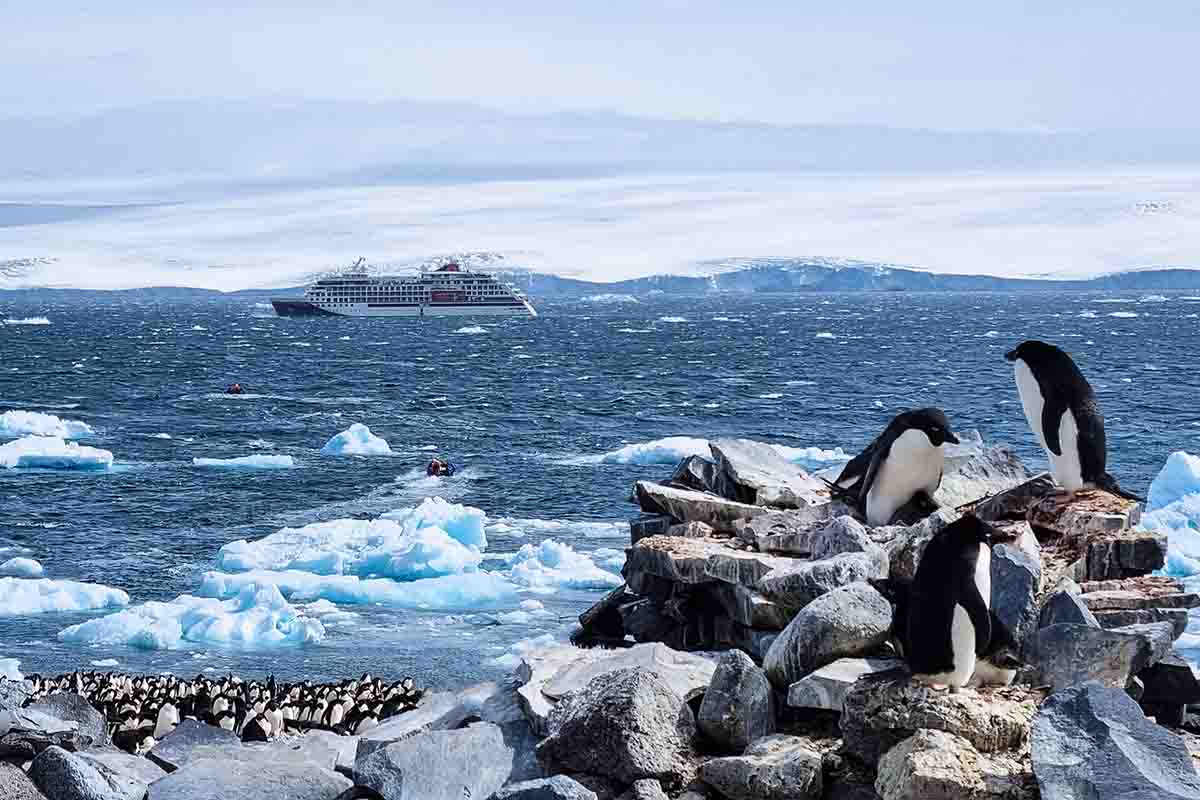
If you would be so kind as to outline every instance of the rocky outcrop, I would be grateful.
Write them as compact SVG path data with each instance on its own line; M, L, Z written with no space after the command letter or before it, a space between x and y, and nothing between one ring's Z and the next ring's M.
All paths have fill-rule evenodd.
M1126 800L1133 797L1160 800L1193 800L1200 795L1200 782L1186 746L1180 738L1145 718L1138 706L1123 690L1091 682L1057 691L1045 701L1032 722L1032 766L1043 800Z
M85 699L77 694L67 693L56 693L41 698L25 706L28 711L38 712L69 723L75 723L81 736L91 741L93 747L102 746L109 742L108 728L104 716Z
M697 720L700 730L723 752L742 753L750 743L773 732L775 728L775 712L773 691L764 673L746 654L739 650L730 650L722 655L699 709Z
M657 675L645 669L636 668L604 673L583 688L563 697L549 716L549 735L538 747L538 756L547 767L559 772L579 772L605 776L625 784L644 778L654 778L673 788L685 784L695 772L696 765L692 746L696 725L693 713L681 696Z
M184 720L169 734L160 741L149 751L148 758L168 772L172 772L180 768L195 756L194 751L198 748L214 746L241 747L241 743L236 734L222 728L202 723L196 720Z
M635 486L635 496L641 508L647 513L668 516L677 522L703 522L718 531L731 531L736 521L767 513L768 509L762 506L742 503L706 493L666 486L646 481L639 481Z
M78 723L71 721L65 721L41 712L26 708L0 711L0 758L19 760L30 760L52 745L73 752L85 749L94 744L92 738L80 731Z
M806 675L841 658L863 656L877 649L885 642L891 622L892 610L889 602L867 583L856 583L827 593L804 607L771 645L764 660L763 666L772 684L783 691Z
M278 800L282 798L303 798L307 800L336 800L353 785L344 776L309 763L279 763L266 760L232 760L201 758L191 761L175 772L148 785L147 800L258 800Z
M821 797L823 782L823 757L802 738L784 735L773 735L756 740L743 755L713 759L705 763L701 769L701 778L727 800L816 800Z
M947 467L939 488L933 498L940 507L956 508L1011 489L1027 481L1029 476L1023 464L1011 449L1003 444L983 448L981 452L964 457L948 459Z
M1036 800L1037 794L1028 758L1011 753L981 753L965 738L939 730L921 730L890 749L880 760L875 788L881 800Z
M941 691L901 678L885 678L881 677L857 682L846 696L840 723L846 751L868 764L874 764L883 753L921 729L939 730L959 736L983 753L1020 750L1027 742L1030 723L1041 695L1020 687L952 693Z
M824 483L782 457L777 450L769 445L745 439L720 439L710 443L710 448L718 468L723 472L733 489L735 499L748 504L781 508L804 508L829 502L829 493Z
M1057 690L1088 681L1097 681L1107 686L1124 687L1132 676L1155 663L1165 655L1174 640L1174 629L1168 622L1108 630L1082 625L1057 623L1040 629L1030 638L1027 659L1036 671L1036 683Z

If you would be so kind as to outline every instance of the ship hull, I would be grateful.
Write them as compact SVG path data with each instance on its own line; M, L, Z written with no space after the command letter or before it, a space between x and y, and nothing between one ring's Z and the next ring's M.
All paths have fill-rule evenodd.
M285 317L318 316L365 317L411 317L520 316L534 317L538 314L529 303L481 304L376 305L372 304L356 304L342 305L331 311L304 299L279 298L270 300L278 316Z

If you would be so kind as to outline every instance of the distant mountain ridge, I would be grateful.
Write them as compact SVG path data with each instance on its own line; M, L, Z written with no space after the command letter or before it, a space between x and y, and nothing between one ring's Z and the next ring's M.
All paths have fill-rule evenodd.
M599 282L517 270L497 270L499 276L520 286L535 299L582 299L599 295L628 295L639 299L662 295L695 296L718 294L774 294L872 292L1105 291L1200 291L1200 268L1141 268L1086 279L1010 278L996 276L930 273L908 267L835 259L734 259L706 265L717 270L706 276L656 275L615 282ZM185 299L228 298L263 300L275 296L296 296L304 288L250 289L228 292L182 287L148 287L118 290L92 290L52 288L0 289L0 300L43 296L49 298L127 297L148 301Z

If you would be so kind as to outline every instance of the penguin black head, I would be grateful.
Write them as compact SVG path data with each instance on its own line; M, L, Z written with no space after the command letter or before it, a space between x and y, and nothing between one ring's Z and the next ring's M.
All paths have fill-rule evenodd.
M961 542L969 542L990 545L994 534L993 528L973 514L967 514L945 528L939 535L944 535L947 539L952 536L954 540Z
M948 443L959 444L960 440L953 432L948 418L941 409L931 407L912 410L903 413L897 417L893 424L898 423L905 429L917 429L924 432L935 447Z
M1070 361L1070 357L1061 349L1053 345L1037 340L1027 340L1005 354L1005 359L1010 362L1021 360L1032 366L1060 362L1064 360Z

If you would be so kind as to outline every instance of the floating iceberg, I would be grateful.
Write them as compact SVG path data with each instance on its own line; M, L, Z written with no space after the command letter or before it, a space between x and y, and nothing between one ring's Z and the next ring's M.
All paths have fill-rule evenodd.
M218 569L243 573L250 570L298 570L319 575L356 575L366 577L378 576L408 581L474 571L482 561L487 542L484 530L485 515L481 510L450 503L440 498L428 498L417 507L391 512L376 520L343 519L311 524L300 528L286 528L256 541L237 540L221 547L216 558Z
M16 318L9 318L4 320L4 325L51 325L50 321L43 315L38 317Z
M392 451L387 441L373 434L367 426L361 423L354 423L346 430L332 437L324 446L321 452L328 455L391 455Z
M323 639L325 631L321 621L303 615L286 601L275 586L250 584L241 588L233 599L225 600L183 595L170 602L148 602L122 611L66 628L57 635L61 641L82 643L131 646L143 649L173 649L192 643L254 647L267 647L316 643Z
M521 602L517 610L495 614L489 618L501 624L514 625L526 625L531 624L539 619L554 617L553 613L546 609L540 601L533 599L527 599Z
M587 555L577 552L567 544L549 539L536 546L530 544L524 545L512 559L510 576L513 582L538 592L550 592L560 588L579 589L603 589L614 588L622 583L621 577L598 567Z
M22 557L15 557L0 564L0 576L11 576L33 578L41 577L44 573L44 567L36 560Z
M94 584L63 580L0 577L0 616L20 616L50 612L91 610L123 606L129 604L129 597L124 591L99 584Z
M208 458L193 458L193 465L202 468L262 469L282 469L293 468L295 464L293 457L286 455L251 455L242 457L226 459Z
M22 681L24 677L19 670L20 660L15 658L0 658L0 677L12 681Z
M830 465L848 461L851 457L839 447L830 450L817 447L791 447L783 445L775 445L774 449L785 459L802 467L810 469L820 469Z
M106 470L112 465L113 455L110 451L79 445L56 436L27 436L0 445L0 467L76 470Z
M501 576L486 572L479 572L431 578L402 583L386 578L361 578L350 575L320 575L298 570L280 571L255 570L251 572L235 574L208 572L203 575L198 594L210 597L225 597L234 596L249 586L264 585L274 586L292 602L327 600L333 603L361 605L375 604L395 608L446 611L510 608L516 606L519 600L518 587Z
M1168 550L1167 573L1177 577L1188 577L1200 574L1200 457L1178 451L1169 456L1163 467L1151 484L1147 501L1147 512L1142 516L1141 527L1168 535Z
M695 455L707 458L711 457L708 440L692 437L674 436L643 443L632 444L587 460L596 463L650 465L665 464L674 465L684 458Z
M54 437L65 439L77 439L94 433L93 429L82 421L64 420L54 415L22 410L11 410L0 413L0 437L11 438L32 435Z

